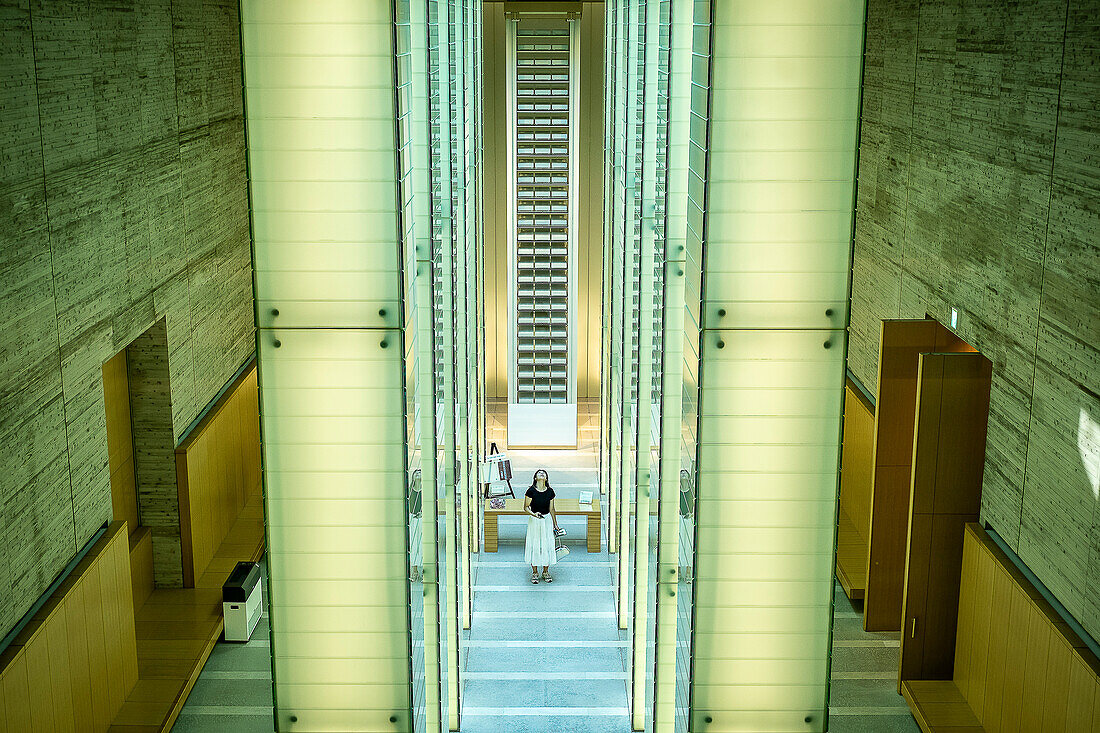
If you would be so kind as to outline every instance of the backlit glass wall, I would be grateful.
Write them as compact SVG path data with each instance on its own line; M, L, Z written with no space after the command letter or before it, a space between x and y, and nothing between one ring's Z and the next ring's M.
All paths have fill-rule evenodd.
M640 0L616 0L605 4L609 71L607 83L609 120L605 128L605 165L609 175L605 196L604 281L608 296L603 317L610 344L605 354L602 411L609 419L602 421L607 437L607 451L601 455L601 471L606 463L606 479L609 492L609 549L619 554L614 569L619 628L627 629L630 624L634 580L631 562L636 475L639 316L638 312L639 290L643 139L642 111L645 76L644 55L646 4Z
M709 0L672 0L670 8L666 168L666 231L661 358L659 491L656 614L656 645L654 719L658 730L686 731L688 723L694 544L694 472L698 360L698 308L700 289L705 181L710 19Z
M409 544L414 723L416 731L439 731L442 717L440 602L440 551L438 513L435 376L433 264L432 259L432 188L430 178L428 71L426 4L423 0L403 0L396 4L396 70L398 86L398 117L403 265L405 292L405 361L408 469L409 473Z
M513 447L551 446L574 447L577 442L577 280L580 241L578 223L578 128L580 52L579 13L506 14L507 63L508 223L509 363L508 444Z
M855 0L806 0L786 3L713 3L709 149L702 319L696 521L692 709L692 729L702 731L824 731L826 723L836 499L864 4Z
M476 381L480 360L480 81L480 3L475 0L398 0L394 3L249 2L242 9L264 453L276 717L279 730L435 731L459 727L459 625L469 622L469 553L475 542L475 471L480 440Z
M276 724L280 730L412 730L411 648L407 540L409 525L402 333L402 300L394 105L394 16L390 3L244 1L241 6L258 333Z
M665 281L666 203L670 19L670 0L656 0L643 4L643 21L640 169L637 216L639 221L637 308L637 382L633 430L635 465L635 503L631 689L632 724L637 731L653 726L651 720L655 651L655 622L657 529L661 424L663 313Z
M613 498L612 548L621 553L616 564L620 623L632 632L631 703L634 728L646 726L651 692L656 729L711 731L822 731L826 720L835 506L864 6L845 0L775 4L616 0L607 3L609 93L606 168L605 330L607 337L602 413L607 423L602 472ZM653 509L657 517L656 574L648 568ZM650 654L650 609L656 607L655 658Z

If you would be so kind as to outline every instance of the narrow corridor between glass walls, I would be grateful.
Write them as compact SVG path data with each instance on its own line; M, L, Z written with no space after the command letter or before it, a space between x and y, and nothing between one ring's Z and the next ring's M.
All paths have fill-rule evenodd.
M612 587L612 557L603 545L599 554L586 551L586 518L577 516L559 517L570 553L552 568L554 583L529 584L530 568L524 563L525 517L500 517L498 551L481 553L473 563L473 612L471 629L462 636L466 650L462 722L462 733L533 733L545 731L626 733L630 731L626 694L627 636L617 628ZM522 496L537 468L546 470L557 497L575 500L583 490L599 496L597 477L598 419L592 405L580 403L578 450L509 450L516 496ZM489 438L504 446L506 412L498 408L486 415Z

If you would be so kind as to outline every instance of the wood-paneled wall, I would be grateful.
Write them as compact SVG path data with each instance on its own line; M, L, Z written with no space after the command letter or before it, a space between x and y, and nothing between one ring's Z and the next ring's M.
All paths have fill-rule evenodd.
M1100 733L1100 662L977 524L969 524L965 532L954 673L955 684L988 733Z
M4 733L67 733L106 731L139 678L132 599L128 535L125 523L115 521L0 657L0 730Z
M872 498L863 627L868 631L895 631L901 629L903 591L912 463L919 355L923 353L969 351L974 350L935 320L884 320L881 324L879 368L874 430Z
M844 420L838 520L837 559L836 563L837 575L846 594L853 599L863 598L866 581L868 540L870 522L873 456L874 408L858 389L849 381L845 389Z
M257 374L254 363L232 383L219 400L176 450L176 470L181 521L184 587L194 587L195 580L201 576L250 497L260 488L261 474Z
M908 539L906 558L899 682L906 679L951 679L954 655L964 529L967 523L976 522L979 516L990 389L991 362L975 352L950 354L921 354L919 364Z
M126 351L124 349L103 364L102 370L111 495L114 521L126 521L130 533L136 531L140 524L136 490L134 452L131 427L130 401Z
M149 528L143 527L136 532L130 534L130 564L134 611L135 615L154 590L154 576L151 533Z

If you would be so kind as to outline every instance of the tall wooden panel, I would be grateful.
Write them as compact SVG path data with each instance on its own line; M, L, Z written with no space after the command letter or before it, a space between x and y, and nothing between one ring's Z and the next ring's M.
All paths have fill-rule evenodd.
M872 494L863 627L868 631L888 631L900 629L902 621L902 604L912 460L916 392L919 353L973 351L970 347L936 321L928 320L886 320L882 322L877 398L874 427Z
M137 530L140 524L135 482L134 450L133 446L126 350L124 349L102 365L107 442L113 516L116 521L125 521L131 533Z
M845 390L844 414L837 538L836 575L849 599L863 599L866 580L873 466L874 407L849 380Z
M908 542L903 589L905 625L903 629L899 681L907 679L951 679L953 671L964 529L966 523L976 521L980 508L992 363L978 353L920 354L915 403L915 434L913 443Z
M259 421L256 368L254 364L236 378L202 420L175 449L176 472L180 509L184 585L191 588L203 573L250 498L260 489Z

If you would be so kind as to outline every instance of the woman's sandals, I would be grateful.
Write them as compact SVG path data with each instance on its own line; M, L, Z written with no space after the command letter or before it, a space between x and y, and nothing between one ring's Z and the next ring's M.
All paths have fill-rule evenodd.
M537 572L533 572L531 578L531 583L533 584L537 584L540 582L538 573Z
M543 580L544 580L548 583L552 583L553 579L549 571L544 571L542 575Z

